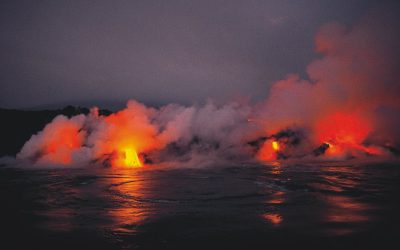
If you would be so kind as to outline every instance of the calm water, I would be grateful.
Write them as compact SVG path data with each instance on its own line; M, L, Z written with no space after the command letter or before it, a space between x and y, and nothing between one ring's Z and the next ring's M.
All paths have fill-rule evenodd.
M231 167L216 167L204 169L137 170L127 169L102 169L98 168L74 169L30 170L0 166L0 177L2 244L11 244L10 249L40 248L45 249L212 249L255 249L303 247L322 249L353 249L358 247L388 249L399 249L400 237L400 166L396 164L385 164L342 166L302 166L298 165L286 166L275 164L270 166L246 165Z

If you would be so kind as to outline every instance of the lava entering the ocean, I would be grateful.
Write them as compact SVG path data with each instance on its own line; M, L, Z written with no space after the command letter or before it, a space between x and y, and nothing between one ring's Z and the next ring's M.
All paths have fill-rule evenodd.
M326 143L328 146L326 153L332 156L339 156L345 154L347 151L356 150L368 153L372 151L362 144L373 129L373 127L370 121L359 114L339 112L327 116L318 122L316 128L316 136L319 143Z
M279 149L280 147L278 142L276 141L272 141L272 147L275 151L279 151Z
M323 26L315 37L316 52L322 55L307 67L307 76L304 80L298 75L290 74L285 78L272 84L267 99L254 105L243 101L232 102L219 106L210 101L202 105L189 106L170 104L157 108L148 107L133 100L128 101L126 108L107 116L101 116L94 112L69 118L64 116L58 116L41 131L24 144L17 158L39 164L84 165L99 163L107 166L138 167L144 164L160 164L166 162L203 165L199 162L235 161L239 162L256 159L261 162L290 159L344 160L356 157L400 156L400 134L398 130L400 123L400 111L398 73L399 57L394 52L400 42L397 36L381 38L383 34L393 34L395 30L389 20L375 23L371 26L368 20L362 20L351 28L347 28L335 23Z
M116 165L119 165L129 167L141 167L142 165L142 164L137 153L135 149L131 147L127 147L122 150L123 151L123 155L122 159L118 158L117 157Z

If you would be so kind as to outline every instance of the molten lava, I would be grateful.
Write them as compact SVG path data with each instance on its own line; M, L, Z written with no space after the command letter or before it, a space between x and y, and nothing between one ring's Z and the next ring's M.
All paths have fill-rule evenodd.
M280 147L278 142L276 141L272 141L272 147L275 151L279 151L279 149Z
M97 140L97 154L99 157L104 156L111 155L111 165L115 167L138 167L143 166L138 153L143 153L160 148L161 146L157 138L157 127L151 123L145 107L135 102L129 102L127 109L122 110L109 116L104 119L104 127L98 137L103 139L101 140Z
M316 127L316 134L318 142L327 144L329 146L326 154L333 155L341 155L347 150L359 150L367 152L367 148L361 144L372 130L372 125L370 121L364 117L363 117L358 114L342 113L338 112L327 116L323 119L319 121Z
M138 167L142 166L142 165L138 156L137 151L132 148L126 148L123 150L125 154L125 158L124 160L125 166L134 167Z
M128 146L124 145L126 146L120 146L114 154L112 161L112 166L117 167L142 167L142 163L136 149L132 146Z
M267 141L265 142L258 153L257 158L263 161L272 161L277 159L277 154L280 149L280 146L278 142L274 140L274 141L271 142Z

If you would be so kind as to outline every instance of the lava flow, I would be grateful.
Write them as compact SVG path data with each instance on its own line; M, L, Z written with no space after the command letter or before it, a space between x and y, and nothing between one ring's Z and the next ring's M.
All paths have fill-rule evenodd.
M272 141L272 147L275 151L279 151L279 149L280 147L278 142L276 141Z
M266 141L259 151L257 157L259 159L262 161L272 161L277 159L278 157L278 153L280 149L280 147L279 143L275 140L271 141Z
M118 166L131 167L140 167L143 165L142 164L137 153L135 149L131 147L127 147L127 148L122 149L122 153L120 153L119 157L117 157L114 163L114 165Z
M325 143L328 147L326 153L332 156L339 156L345 154L347 151L356 150L368 152L368 149L363 143L372 130L372 125L370 121L358 114L337 112L327 116L318 122L316 128L316 136L319 143Z

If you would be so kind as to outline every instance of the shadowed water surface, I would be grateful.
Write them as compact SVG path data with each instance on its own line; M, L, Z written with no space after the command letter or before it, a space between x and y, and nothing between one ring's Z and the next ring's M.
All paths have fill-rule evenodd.
M73 248L106 249L199 249L207 248L264 249L272 246L283 248L306 246L310 248L338 249L359 247L391 249L399 243L400 203L400 166L392 164L354 165L296 165L284 166L277 163L268 166L250 165L196 169L107 169L92 167L84 169L56 169L36 170L20 169L2 166L0 170L0 193L2 198L1 217L3 244L11 244L16 249L30 247L46 249L69 249Z

